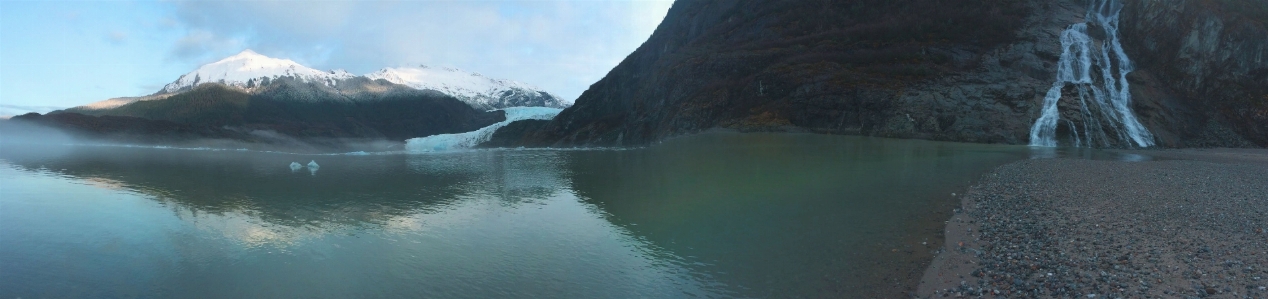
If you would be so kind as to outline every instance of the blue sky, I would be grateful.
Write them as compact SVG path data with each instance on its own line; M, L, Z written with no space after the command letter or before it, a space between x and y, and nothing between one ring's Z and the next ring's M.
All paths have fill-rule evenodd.
M193 68L248 49L273 57L287 58L320 70L343 69L361 75L385 67L413 65L451 66L497 78L510 79L537 85L570 101L603 76L648 37L663 18L672 2L667 0L560 0L284 1L26 1L0 0L0 116L49 111L116 97L151 94Z

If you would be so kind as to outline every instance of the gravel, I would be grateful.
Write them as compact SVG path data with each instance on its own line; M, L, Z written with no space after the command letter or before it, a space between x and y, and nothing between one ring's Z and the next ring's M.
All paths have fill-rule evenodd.
M1138 162L1104 161L1059 158L1027 160L1004 165L984 177L961 198L962 206L947 224L946 245L925 274L915 296L922 298L964 297L1003 298L1268 298L1268 151L1183 150L1134 153L1179 160L1159 160Z

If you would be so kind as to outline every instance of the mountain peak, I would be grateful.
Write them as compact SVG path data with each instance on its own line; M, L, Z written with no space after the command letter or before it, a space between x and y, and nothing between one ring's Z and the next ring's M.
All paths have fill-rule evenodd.
M260 54L250 49L246 49L236 54L217 61L217 63L222 62L228 61L247 60L286 60L274 58Z
M189 89L204 83L216 83L245 88L250 88L257 83L282 77L292 77L301 81L321 83L333 87L335 80L350 78L354 75L341 71L326 72L310 68L288 59L281 59L265 56L248 49L239 53L211 63L201 66L194 71L181 76L178 80L165 86L159 93L170 93Z
M540 106L560 108L567 107L567 103L535 86L515 81L490 78L478 73L465 71L454 67L437 67L419 65L385 69L363 76L371 80L384 79L390 82L421 90L433 90L448 94L479 109L492 109L517 106ZM195 70L182 76L159 91L154 96L173 94L189 90L206 83L217 83L250 90L263 86L283 77L293 80L335 88L345 80L359 77L341 69L322 71L307 67L289 59L272 58L258 53L250 49L246 49L236 54L201 66ZM132 102L131 97L125 100L108 101L93 105L113 107Z
M215 65L230 65L234 67L239 71L246 71L254 69L271 68L290 68L294 67L301 68L308 68L288 59L273 58L260 54L249 49L246 49L239 53L225 58L207 65L202 66L205 67Z
M567 105L561 100L545 92L539 88L522 82L489 78L477 73L464 71L453 67L441 67L437 68L420 65L416 67L393 67L385 68L373 73L365 75L368 79L383 79L392 83L404 85L417 89L436 90L456 97L477 107L484 108L496 108L514 106L530 106L519 102L505 100L509 96L518 98L533 99L538 102L530 105L561 108Z

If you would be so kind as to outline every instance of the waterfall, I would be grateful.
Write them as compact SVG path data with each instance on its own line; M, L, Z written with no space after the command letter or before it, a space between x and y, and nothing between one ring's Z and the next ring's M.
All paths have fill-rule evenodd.
M1124 7L1119 0L1092 0L1085 18L1104 31L1106 40L1097 43L1088 33L1088 23L1073 24L1063 32L1060 38L1063 51L1058 62L1057 78L1050 90L1046 93L1041 114L1031 129L1030 146L1057 147L1057 131L1060 119L1070 130L1073 145L1077 147L1112 146L1112 142L1121 141L1129 146L1149 147L1154 145L1154 137L1137 119L1130 107L1131 99L1129 84L1126 78L1133 69L1131 61L1124 52L1118 35L1119 13ZM1058 104L1066 86L1073 86L1076 92L1081 120L1061 119Z

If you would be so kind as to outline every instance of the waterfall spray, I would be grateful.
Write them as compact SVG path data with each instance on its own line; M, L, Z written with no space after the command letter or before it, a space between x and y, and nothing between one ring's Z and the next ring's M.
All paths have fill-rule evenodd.
M1092 0L1086 18L1105 32L1105 41L1095 42L1088 33L1088 23L1073 24L1061 34L1062 53L1059 60L1057 78L1052 87L1045 96L1041 114L1031 129L1030 146L1057 147L1057 127L1060 119L1071 131L1073 146L1110 146L1114 140L1125 142L1128 146L1149 147L1154 145L1154 137L1137 119L1130 107L1131 99L1129 84L1126 77L1133 69L1131 61L1124 52L1118 34L1119 14L1123 7L1121 0ZM1067 119L1061 119L1057 105L1067 85L1075 89L1082 119L1080 123Z

